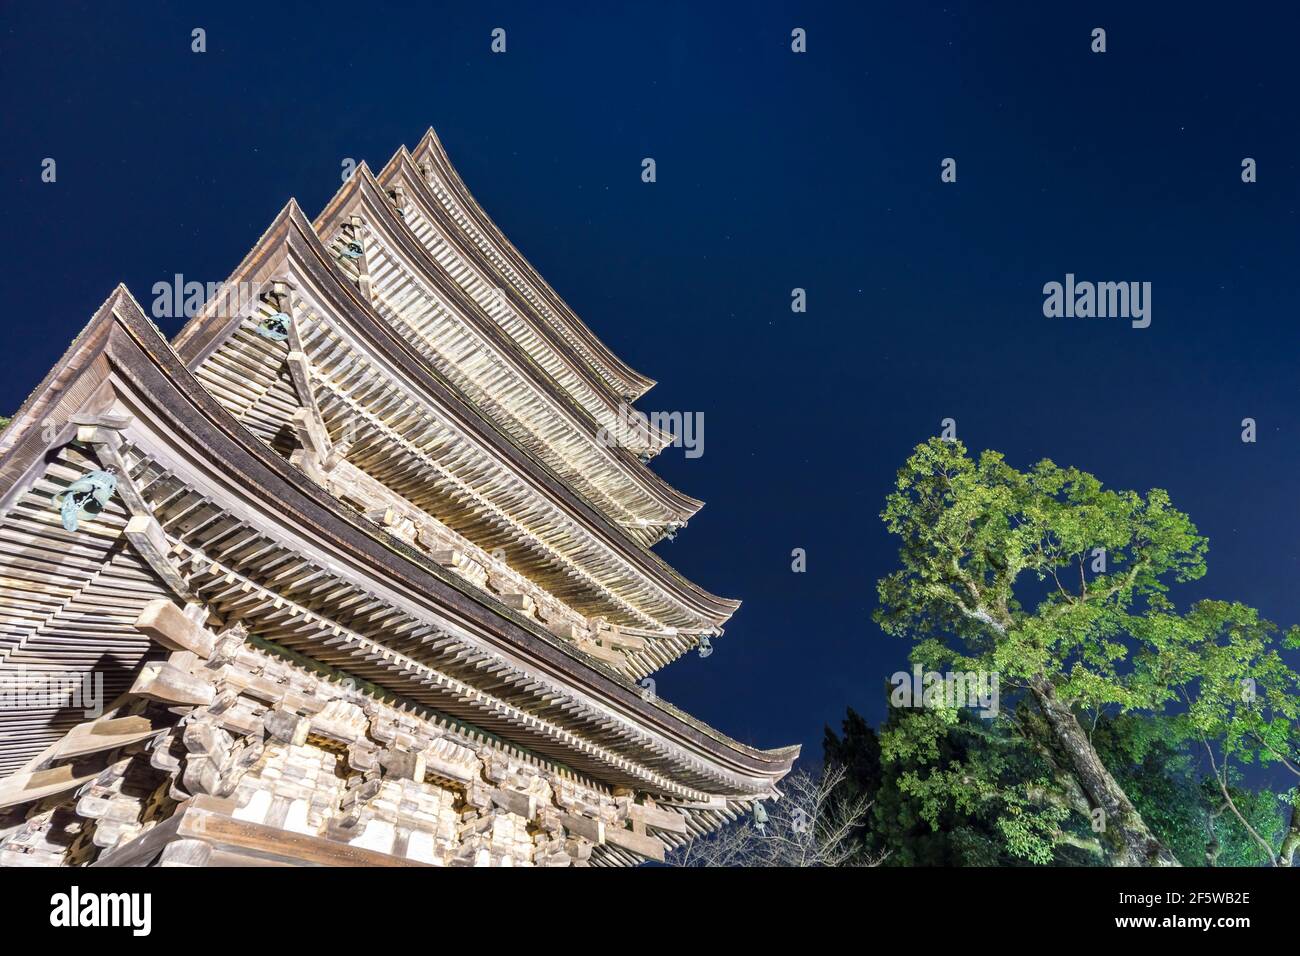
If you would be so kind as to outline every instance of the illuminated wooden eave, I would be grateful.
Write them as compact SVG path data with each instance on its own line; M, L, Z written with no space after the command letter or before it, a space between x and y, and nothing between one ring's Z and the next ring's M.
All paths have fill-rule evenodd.
M521 293L538 303L544 317L556 330L573 344L575 348L608 383L614 394L634 401L654 386L654 381L634 371L620 359L586 326L528 262L475 200L456 171L431 126L412 153L416 161L428 160L446 184L482 242L492 245L508 266L508 272L501 273L503 279L513 284Z
M472 403L570 483L579 486L587 500L643 543L653 543L683 524L704 504L673 489L626 448L601 440L601 430L618 435L618 409L608 409L604 421L598 421L485 313L481 305L438 263L392 207L383 189L363 163L313 224L318 236L327 244L356 217L363 219L369 235L366 258L376 309L387 308L400 333ZM472 335L480 345L473 350L474 356L493 355L493 367L513 377L514 388L474 389L476 377L453 364L425 334L417 316L405 316L399 301L412 287L430 290L453 314L443 319L433 310L420 307L429 322L441 322L448 336Z
M626 565L630 573L660 589L667 599L689 609L703 627L721 627L741 602L714 596L681 576L653 552L611 523L553 472L497 428L429 369L423 358L381 318L353 285L346 281L297 204L291 201L231 278L230 283L271 280L283 266L291 251L295 262L310 273L313 287L329 299L326 310L331 320L346 324L349 335L364 345L364 351L390 369L407 393L439 408L465 432L476 436L499 459L502 473L519 476L534 488L538 500L554 508L591 540ZM220 315L219 303L212 303L187 324L176 337L175 347L189 368L195 369L240 327L242 317ZM671 626L690 629L691 624L670 622Z
M453 214L435 192L405 146L401 147L376 176L382 190L391 196L400 185L408 211L414 209L431 232L435 230L444 242L443 251L450 254L461 268L475 273L483 285L499 290L498 314L492 314L490 298L478 298L486 311L547 368L553 370L553 376L602 424L608 424L611 416L625 415L635 398L610 392L607 382L540 313L538 305L521 294L516 286L506 281L483 248L465 232L464 223ZM651 426L647 427L638 452L652 457L672 443L674 436ZM433 258L437 258L437 246L417 234L416 239Z
M764 794L790 767L798 748L764 752L741 745L666 705L643 700L636 685L588 661L538 628L482 601L477 594L409 548L358 519L245 430L191 375L123 287L119 287L0 438L0 508L5 516L45 473L51 447L61 447L77 433L71 417L104 412L106 400L130 413L132 424L122 428L127 441L168 460L168 470L182 491L202 483L206 501L273 536L290 556L307 557L387 604L380 621L398 613L436 615L464 640L466 650L497 662L466 669L498 689L510 671L521 699L558 690L580 711L589 713L593 760L630 761L621 772L641 774L684 773L694 784L688 787L665 778L659 785L684 792L715 778L726 793ZM383 684L402 694L434 679L399 653L365 653L365 658L391 675ZM552 724L518 714L509 702L477 690L465 698L504 728L518 726L536 735ZM179 536L205 527L215 516L191 517L188 510L172 527ZM640 757L613 757L613 742L642 739ZM554 747L577 746L577 738L558 725L547 731ZM260 602L261 612L281 616L293 611L282 598ZM460 682L440 676L439 684L464 697ZM52 511L49 527L66 536ZM609 744L598 744L599 734L613 734ZM184 554L187 544L177 538L175 545Z

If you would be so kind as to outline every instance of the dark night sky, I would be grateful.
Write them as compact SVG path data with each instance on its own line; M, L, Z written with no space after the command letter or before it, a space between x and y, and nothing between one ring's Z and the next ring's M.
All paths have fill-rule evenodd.
M819 761L821 728L852 705L878 721L886 676L905 665L907 644L882 636L870 621L875 584L897 553L877 517L900 462L948 416L970 448L997 447L1019 468L1045 456L1092 471L1113 487L1165 487L1211 540L1209 575L1175 596L1242 599L1284 624L1300 622L1295 384L1297 221L1296 17L1252 5L1012 4L675 4L341 4L186 4L184 12L138 3L6 5L0 51L6 365L0 410L12 413L119 280L148 306L152 284L178 273L203 282L224 280L291 195L313 216L337 189L342 158L365 159L375 168L434 125L471 191L536 267L618 355L659 382L640 408L704 413L704 457L669 449L655 466L671 483L709 504L662 555L710 591L746 600L711 658L685 657L658 675L658 693L738 738L764 747L799 742ZM1152 326L1136 331L1125 320L1045 319L1041 286L1070 272L1082 279L1152 282ZM958 159L958 183L940 183L940 159ZM809 53L790 53L791 28L807 29ZM508 53L489 53L489 31L507 29ZM1088 51L1094 26L1108 29L1108 53ZM191 28L207 29L208 53L190 53ZM790 312L791 288L807 288L808 313ZM58 183L39 182L42 158L57 159ZM1239 422L1255 417L1260 441L1243 445ZM1241 183L1240 161L1258 160L1259 183ZM808 573L790 572L793 547L807 549ZM645 156L657 159L658 183L640 182Z

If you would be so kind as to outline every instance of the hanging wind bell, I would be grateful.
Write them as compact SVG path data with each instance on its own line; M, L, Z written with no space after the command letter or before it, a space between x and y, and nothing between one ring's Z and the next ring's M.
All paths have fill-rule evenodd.
M346 245L340 254L339 259L355 260L361 257L363 253L363 248L359 242L353 240Z
M115 470L111 466L107 469L91 471L75 481L66 489L54 496L53 502L60 505L62 524L66 531L76 532L80 518L96 516L104 510L116 489L117 481Z
M765 827L768 820L768 815L761 801L754 804L754 822L756 831L761 834L765 834Z
M389 198L392 200L395 211L399 217L405 218L405 211L406 201L404 191L404 187L398 185L394 190L388 191Z
M288 338L290 325L293 319L287 314L282 312L277 312L265 318L256 328L257 334L272 341L284 341Z
M701 635L698 647L698 653L701 658L706 658L713 653L709 635L705 634Z

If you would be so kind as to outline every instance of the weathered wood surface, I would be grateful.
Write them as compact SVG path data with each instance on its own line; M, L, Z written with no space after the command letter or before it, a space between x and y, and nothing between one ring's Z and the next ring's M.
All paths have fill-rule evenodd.
M115 749L146 740L163 731L166 727L155 719L143 716L128 716L119 718L93 721L75 726L54 748L51 759L66 759Z
M727 793L750 798L789 763L734 744L627 689L608 669L636 679L691 649L701 633L714 633L737 606L684 581L643 548L700 505L667 487L635 460L671 438L646 432L632 452L601 441L595 425L621 425L624 397L646 384L617 364L499 242L430 143L418 172L402 150L387 194L364 166L323 213L318 237L292 202L240 269L273 292L231 322L213 306L198 321L225 329L189 366L210 395L203 393L123 291L107 303L78 345L68 375L49 380L69 397L58 435L79 440L33 460L34 483L4 494L9 509L0 519L0 623L35 660L44 652L70 673L107 672L136 704L99 720L41 728L41 716L5 718L38 768L0 786L20 804L58 798L2 836L5 859L144 861L179 867L251 860L342 865L365 858L458 865L580 865L662 858L666 847L737 812ZM119 473L118 495L73 534L62 530L49 501L72 481L99 464ZM252 649L249 632L316 667L350 675L342 688ZM287 344L256 335L257 321L276 310L291 316ZM89 776L63 761L102 753L110 768ZM355 240L360 257L334 255Z
M136 627L156 642L173 651L188 651L205 660L211 655L216 637L205 628L187 617L183 610L170 601L161 599L148 603L136 621Z
M95 779L101 771L97 769L87 772L68 763L55 767L9 778L0 783L0 809L21 805L73 790Z

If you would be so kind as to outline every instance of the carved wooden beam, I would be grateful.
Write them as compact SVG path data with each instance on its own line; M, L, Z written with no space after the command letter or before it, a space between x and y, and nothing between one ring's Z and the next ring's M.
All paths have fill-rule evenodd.
M56 745L51 759L63 759L108 751L145 740L165 730L167 726L154 718L143 716L128 716L119 718L100 719L75 726Z
M651 804L633 804L629 808L629 817L634 823L638 822L647 826L685 836L687 832L686 819L681 814L659 808Z
M98 416L92 424L78 425L77 440L94 447L102 462L115 470L117 477L117 491L131 517L125 529L125 537L174 593L187 600L194 598L177 566L170 558L170 543L148 504L132 479L129 468L121 452L123 440L119 430L124 424L111 427L108 422L122 422L124 417Z
M643 823L640 834L633 829L624 829L616 827L610 827L606 829L605 834L606 842L658 862L663 862L665 858L666 847L660 840L645 833Z
M145 664L131 689L132 694L169 705L200 706L211 704L216 696L214 687L204 679L195 676L187 669L170 660L165 662L150 662Z
M215 635L189 617L170 600L158 599L147 604L135 624L136 628L153 640L172 651L188 651L205 660L211 656L216 640Z
M19 805L72 790L94 780L102 770L98 768L88 772L85 768L70 764L8 778L0 788L0 809Z

